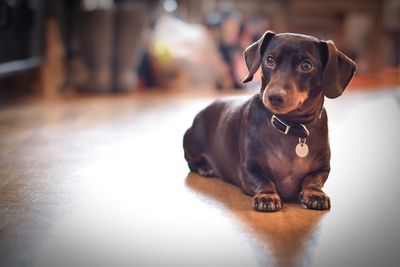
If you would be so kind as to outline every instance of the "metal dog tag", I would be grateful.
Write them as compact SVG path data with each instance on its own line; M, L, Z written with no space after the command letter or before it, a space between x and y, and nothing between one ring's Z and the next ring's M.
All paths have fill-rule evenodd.
M295 152L297 156L302 158L307 156L309 152L309 149L307 143L306 145L306 141L305 137L304 139L299 138L299 142L296 146L295 148Z

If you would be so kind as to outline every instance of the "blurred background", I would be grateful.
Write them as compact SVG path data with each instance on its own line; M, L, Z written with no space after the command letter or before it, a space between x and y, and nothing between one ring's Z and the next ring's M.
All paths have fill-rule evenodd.
M246 71L242 58L242 51L250 44L256 40L267 30L278 32L295 32L313 35L322 39L332 39L340 50L357 62L359 70L351 88L361 87L365 89L378 86L399 84L400 48L400 0L340 0L336 1L292 0L234 0L228 1L206 0L202 1L190 0L73 0L66 1L26 0L0 0L0 96L4 99L28 95L51 97L73 93L92 93L96 94L127 93L141 90L162 89L205 90L246 89L240 82ZM249 89L258 87L256 82L248 85Z

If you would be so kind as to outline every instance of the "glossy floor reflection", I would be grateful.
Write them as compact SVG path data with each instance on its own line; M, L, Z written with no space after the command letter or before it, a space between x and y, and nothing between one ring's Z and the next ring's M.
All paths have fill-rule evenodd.
M373 93L348 93L336 100L326 102L330 121L330 138L332 149L332 171L325 188L332 201L332 210L325 212L308 210L295 203L285 205L284 211L270 214L256 212L251 209L250 198L241 193L237 187L212 178L207 179L189 172L183 157L182 137L197 111L221 95L183 95L172 93L153 93L128 96L74 98L54 101L33 101L0 109L0 266L285 266L400 266L400 184L399 173L400 89Z
M267 213L253 212L251 205L251 198L242 194L238 188L232 185L228 185L220 180L214 179L205 179L195 174L190 174L187 178L187 185L195 191L212 198L215 202L223 205L246 232L254 237L259 243L259 247L257 251L257 257L262 265L283 266L308 266L308 262L312 248L318 240L318 232L319 224L326 211L322 212L304 209L301 205L292 203L286 203L283 212Z

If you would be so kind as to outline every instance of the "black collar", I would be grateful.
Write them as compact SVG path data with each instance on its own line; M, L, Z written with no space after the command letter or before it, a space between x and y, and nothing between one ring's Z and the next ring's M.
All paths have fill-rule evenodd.
M312 121L312 122L307 124L295 123L288 123L279 118L268 110L268 116L270 120L272 126L276 129L281 133L286 135L290 134L300 138L306 138L310 135L309 129L312 128L321 117L322 115L323 109L322 109L319 116L317 120Z

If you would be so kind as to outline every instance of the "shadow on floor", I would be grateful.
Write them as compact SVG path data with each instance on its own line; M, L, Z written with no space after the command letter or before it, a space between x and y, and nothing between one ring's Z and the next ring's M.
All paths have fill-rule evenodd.
M251 203L251 198L242 193L239 188L218 179L202 177L194 173L189 173L186 179L186 185L192 190L212 199L216 206L222 206L227 209L240 224L243 232L250 234L251 237L261 242L265 249L265 255L259 255L264 258L271 254L273 259L267 259L268 263L272 261L276 266L305 266L310 265L311 255L313 248L317 243L319 238L319 227L321 220L327 212L310 210L303 208L300 204L294 203L285 204L283 211L271 213L263 213L252 210Z

